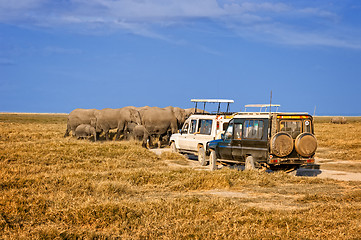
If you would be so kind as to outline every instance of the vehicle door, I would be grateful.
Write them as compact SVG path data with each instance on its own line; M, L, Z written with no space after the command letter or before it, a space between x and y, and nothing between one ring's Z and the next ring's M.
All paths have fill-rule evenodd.
M189 130L186 143L185 142L186 148L187 150L196 151L197 149L196 136L198 129L198 119L191 119L189 125Z
M188 132L189 132L190 121L192 120L188 119L184 124L180 132L180 134L178 140L178 144L180 149L187 149L188 144L187 143L188 139L189 141L190 136Z
M232 148L231 144L233 136L233 127L234 123L232 119L229 123L227 128L223 136L223 141L220 141L218 145L218 157L222 159L228 160L232 160Z
M243 163L244 159L242 156L242 146L243 130L242 132L243 126L243 119L234 119L234 133L232 143L231 142L232 148L232 159Z
M253 157L258 160L266 160L267 158L268 149L267 140L269 119L245 119L242 128L242 138L240 141L242 151L241 158L239 156L239 152L234 151L234 157L238 160L244 159L248 155L254 156Z
M198 144L203 144L203 146L206 146L206 143L211 140L213 140L213 138L211 134L212 132L213 124L213 120L211 119L199 119L196 131L193 135L193 140L191 143L190 150L195 151L199 150L198 149Z

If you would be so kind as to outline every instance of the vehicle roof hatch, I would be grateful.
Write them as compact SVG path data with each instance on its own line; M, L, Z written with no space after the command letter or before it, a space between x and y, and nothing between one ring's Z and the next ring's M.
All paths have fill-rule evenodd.
M205 109L206 103L218 103L217 115L218 114L220 113L220 107L221 103L227 103L227 108L226 113L229 113L229 109L230 103L234 103L234 100L226 99L191 99L191 102L195 102L195 111L197 114L198 104L199 103L203 103L203 112L205 112Z
M278 108L282 105L276 104L247 104L249 105L245 105L245 111L247 111L247 108L258 108L260 109L259 112L262 112L263 108L266 113L269 107L270 111L272 107L276 107L276 111L274 112L278 112Z

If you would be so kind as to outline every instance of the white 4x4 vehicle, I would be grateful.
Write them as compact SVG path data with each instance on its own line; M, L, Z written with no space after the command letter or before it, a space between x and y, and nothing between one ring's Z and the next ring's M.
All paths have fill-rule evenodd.
M192 99L191 101L196 103L196 112L189 117L185 122L182 128L179 133L173 134L170 139L170 143L172 152L189 153L198 155L198 160L203 167L207 164L206 155L210 155L206 151L206 147L208 142L216 139L220 139L222 134L227 127L229 121L233 118L232 113L228 112L229 108L229 104L234 102L233 100L215 99ZM197 103L204 103L204 108L206 103L218 103L218 111L215 113L205 113L204 109L202 113L197 113ZM220 103L227 103L227 112L220 112Z

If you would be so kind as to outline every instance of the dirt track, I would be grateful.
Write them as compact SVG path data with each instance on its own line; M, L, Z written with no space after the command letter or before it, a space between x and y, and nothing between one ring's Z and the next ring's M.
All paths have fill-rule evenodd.
M324 178L328 178L343 181L361 181L361 173L359 172L355 172L343 171L323 169L323 164L321 163L320 165L320 169L309 169L301 168L296 171L291 172L290 174L297 176L304 176ZM199 165L197 159L192 157L192 159L188 158L188 165L182 165L175 163L171 161L168 162L168 165L172 167L185 167L199 170L203 170L207 171L209 170L208 166L203 167ZM152 149L150 150L158 155L160 155L162 152L169 151L171 150L168 148L162 148L160 149ZM334 163L338 164L340 163L336 162ZM320 162L318 161L316 160L316 162Z

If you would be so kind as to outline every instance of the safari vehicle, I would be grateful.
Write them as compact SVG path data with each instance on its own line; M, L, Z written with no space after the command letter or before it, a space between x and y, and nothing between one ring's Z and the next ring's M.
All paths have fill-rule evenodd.
M171 151L176 152L185 153L198 155L198 160L203 167L207 164L206 157L206 146L209 141L217 139L221 137L221 133L226 129L233 113L229 111L229 105L234 102L233 100L217 99L193 99L190 101L195 102L195 113L190 116L185 122L183 126L179 131L179 133L173 134L170 139ZM206 103L218 103L218 109L216 112L212 113L205 112ZM227 108L226 112L220 112L221 103L227 103ZM203 103L204 107L203 110L198 110L197 105L199 103Z
M221 139L209 142L207 148L210 152L210 166L213 171L217 168L216 162L245 165L245 169L252 169L258 167L265 167L269 169L281 169L290 170L295 169L301 166L314 163L314 157L317 147L317 141L314 135L313 117L307 113L261 112L239 112L234 115ZM261 108L267 106L265 103L258 105L246 105L246 107L253 107L257 106ZM275 106L278 107L281 105L272 105L268 104L269 107Z

